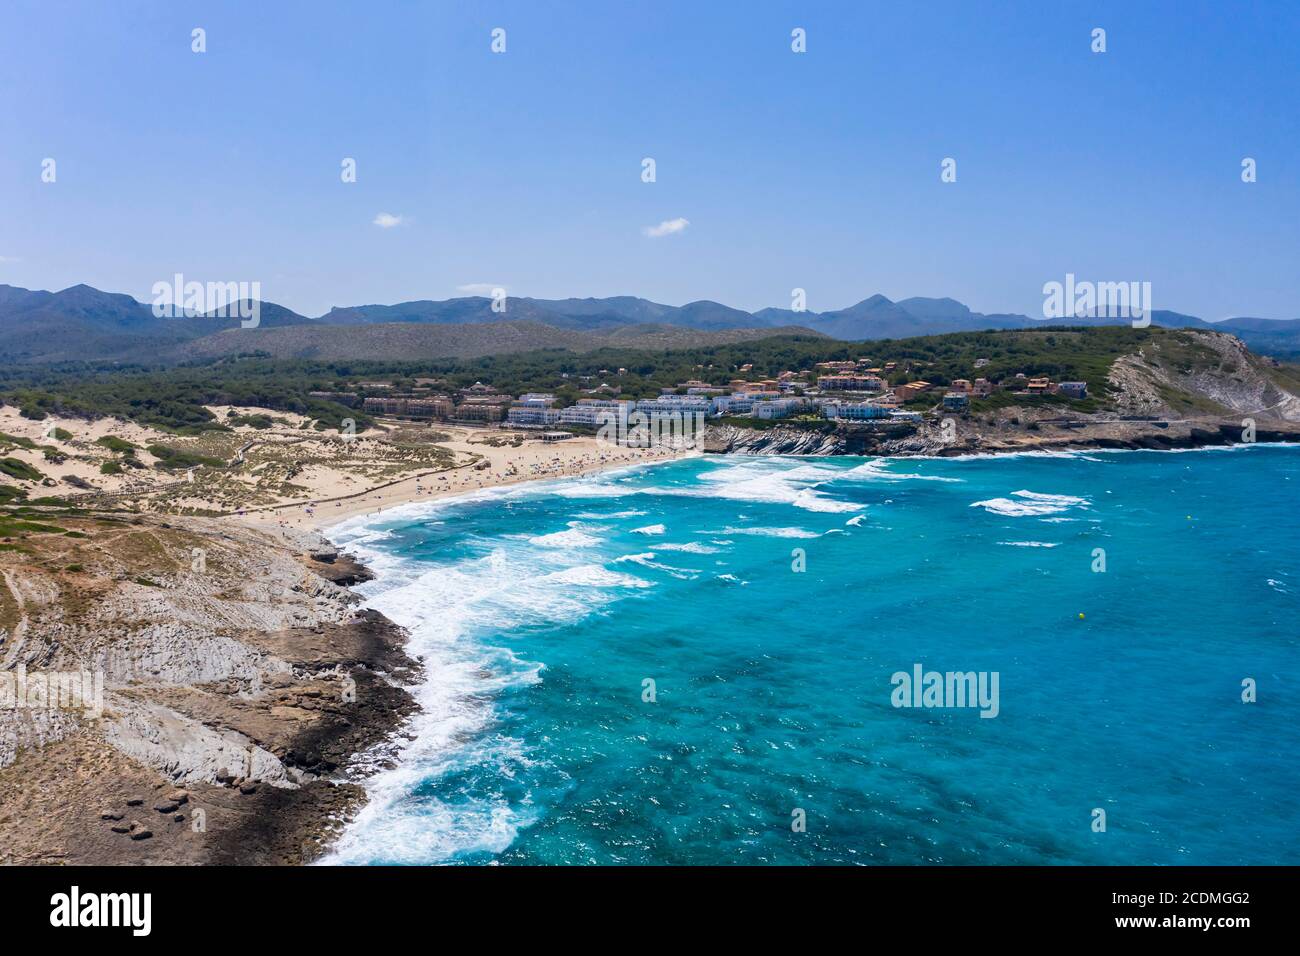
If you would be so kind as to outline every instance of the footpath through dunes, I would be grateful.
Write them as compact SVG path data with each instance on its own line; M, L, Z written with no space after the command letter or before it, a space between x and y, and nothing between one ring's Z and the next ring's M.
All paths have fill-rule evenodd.
M333 581L357 581L365 574L316 535L266 532L224 521L29 507L1 516L0 693L22 691L21 703L0 710L0 857L11 863L299 863L314 858L365 796L348 771L357 756L382 744L415 709L406 687L421 676L404 651L406 633L376 612L357 609L358 598ZM50 681L66 692L62 702L47 700Z

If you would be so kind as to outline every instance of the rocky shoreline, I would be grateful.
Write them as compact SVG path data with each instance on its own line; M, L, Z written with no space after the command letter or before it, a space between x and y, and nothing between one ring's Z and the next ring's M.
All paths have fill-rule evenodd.
M71 709L0 709L0 861L18 864L302 864L318 858L365 800L357 758L394 739L417 706L406 688L422 679L420 664L405 654L406 632L376 611L357 609L358 598L343 586L370 578L367 570L314 534L290 541L211 519L87 518L76 521L77 545L62 538L21 569L5 560L0 612L17 603L20 619L0 628L0 672L23 666L28 674L91 668L104 677L103 713L96 718Z
M704 451L713 454L820 456L943 457L1021 453L1036 451L1129 450L1166 450L1220 447L1248 442L1243 420L1199 419L1159 421L1099 420L1056 421L1013 424L952 418L953 425L946 429L941 421L880 426L832 424L828 427L780 426L762 429L747 429L729 425L710 425L705 434ZM1300 424L1277 420L1256 423L1252 440L1256 442L1300 442Z

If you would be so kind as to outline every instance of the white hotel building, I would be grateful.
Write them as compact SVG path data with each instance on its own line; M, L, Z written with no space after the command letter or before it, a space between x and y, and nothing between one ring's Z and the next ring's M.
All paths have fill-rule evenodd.
M605 423L626 421L627 416L634 406L633 402L628 400L580 399L577 404L558 410L558 422L562 424L581 425L595 428Z

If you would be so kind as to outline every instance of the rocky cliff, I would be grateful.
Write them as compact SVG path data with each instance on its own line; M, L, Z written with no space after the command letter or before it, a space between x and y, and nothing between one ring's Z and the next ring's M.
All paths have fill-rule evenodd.
M0 856L16 863L297 863L313 858L363 797L346 770L354 756L383 742L415 707L404 686L418 679L418 668L403 652L404 633L375 612L358 612L358 598L328 578L355 580L361 572L312 535L292 541L233 522L51 512L42 519L7 523L9 550L0 550L0 795ZM33 689L73 675L91 677L79 706L53 705ZM14 705L12 692L21 685L26 695Z

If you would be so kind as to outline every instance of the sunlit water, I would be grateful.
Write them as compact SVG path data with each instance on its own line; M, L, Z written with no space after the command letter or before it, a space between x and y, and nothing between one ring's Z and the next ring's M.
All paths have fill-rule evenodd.
M430 677L416 692L424 708L396 767L369 779L370 800L329 861L355 863L1274 863L1300 858L1297 671L1300 612L1300 449L1264 447L1183 453L1100 453L949 460L707 458L488 492L352 520L330 532L336 543L359 552L379 576L361 589L369 604L411 630L411 653L423 656ZM989 720L974 709L904 709L891 706L891 675L919 664L930 670L998 672L1000 713ZM1243 678L1258 682L1258 702L1242 703ZM1094 808L1106 811L1106 832L1093 832ZM797 809L806 815L806 832L793 829Z

